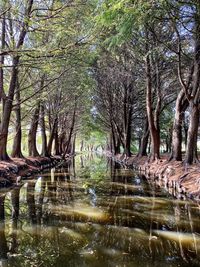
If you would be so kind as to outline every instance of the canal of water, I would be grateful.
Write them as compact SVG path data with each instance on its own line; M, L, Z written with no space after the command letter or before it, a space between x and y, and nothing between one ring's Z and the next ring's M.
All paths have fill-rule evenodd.
M161 267L168 266L200 266L200 208L196 202L175 199L164 191L147 182L147 180L130 170L122 169L109 159L92 154L86 154L75 158L69 165L55 168L24 181L21 185L11 189L0 190L0 266L25 267L33 266L38 267L124 267L157 266Z

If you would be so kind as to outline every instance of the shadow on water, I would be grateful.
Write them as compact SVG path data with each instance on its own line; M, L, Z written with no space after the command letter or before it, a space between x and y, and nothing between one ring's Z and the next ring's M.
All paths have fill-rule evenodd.
M94 266L117 266L121 267L144 266L200 266L200 228L199 219L200 209L198 205L190 201L183 201L174 199L165 192L130 170L121 168L119 164L95 154L84 154L75 158L72 162L36 176L17 187L0 192L0 266L60 266L71 266L75 267Z

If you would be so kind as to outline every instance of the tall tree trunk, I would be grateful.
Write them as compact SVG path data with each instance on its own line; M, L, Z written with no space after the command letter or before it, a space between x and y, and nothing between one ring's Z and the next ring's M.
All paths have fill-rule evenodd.
M109 137L107 137L107 139L106 150L111 152L112 154L113 152L113 136L111 132L109 135Z
M47 150L49 155L51 155L52 151L53 139L54 141L55 134L55 130L58 118L56 117L54 120L52 128L51 126L51 131L48 143Z
M75 123L76 115L76 111L77 105L76 98L75 101L74 110L73 112L72 121L69 134L65 150L63 154L63 159L70 150L71 140L73 134Z
M182 102L184 97L184 93L182 89L179 94L176 101L176 108L174 120L172 138L172 150L170 158L170 160L173 160L182 161L182 124L183 118L182 111Z
M117 136L116 144L115 151L115 155L120 154L120 148L121 144L119 136Z
M185 162L185 163L190 164L192 164L194 160L197 160L196 155L197 157L196 153L197 137L199 121L199 109L197 105L192 104L191 109L190 120L188 132L188 140L186 149Z
M151 136L149 136L148 145L148 154L152 153L151 152Z
M131 148L130 150L131 142L131 132L132 114L132 84L126 85L128 84L124 84L124 90L123 109L123 139L124 147L123 145L124 150L124 154L129 157L131 156Z
M151 65L149 55L147 55L146 58L146 71L147 79L146 98L146 103L147 115L150 133L151 139L151 158L152 160L159 159L160 157L160 136L159 131L160 130L156 129L153 112L152 105L152 86L151 69Z
M169 138L167 136L165 139L166 150L164 151L167 153L169 153L170 149L169 148L170 144L169 143Z
M72 151L73 156L75 154L76 146L76 134L74 134L73 142Z
M32 119L31 125L28 136L28 146L29 156L35 157L39 156L39 154L37 148L36 141L37 143L37 132L39 119L40 107L40 103L38 103L36 108L35 109Z
M145 123L144 132L142 137L140 146L138 155L137 155L138 157L147 156L147 150L149 135L148 119L147 121L146 119Z
M169 127L168 134L168 147L169 151L167 152L171 153L172 151L172 139L173 127Z
M114 125L113 124L114 123L110 123L112 124L111 130L110 137L110 146L109 150L110 150L112 154L113 152L115 156L116 155L120 153L120 147L121 141L120 143L120 138L117 131L114 129L116 129Z
M183 124L184 134L184 139L185 149L187 145L187 139L188 129L188 125L187 125L185 113L184 114Z
M63 154L65 146L64 147L64 143L66 136L65 132L61 132L63 133L59 136L59 148L60 154Z
M130 106L128 111L127 118L126 128L125 137L125 141L124 154L129 157L131 156L131 131L132 115L132 109Z
M17 78L17 82L16 99L16 106L15 110L16 118L16 123L15 127L16 131L13 144L13 148L11 156L15 158L17 157L19 158L23 158L23 155L21 149L22 132L21 125L21 108L20 101L21 99L20 94L20 90L18 80Z
M40 120L41 133L42 141L42 150L41 155L45 157L48 157L49 156L47 146L47 138L46 133L45 118L45 114L44 103L41 103L41 105L40 109L41 107L40 111L41 109L40 115L41 113Z
M116 136L113 124L111 121L111 126L110 141L110 151L112 154L113 152L115 156L117 154L116 147L117 149L116 144Z
M7 153L7 147L8 131L10 119L12 108L12 106L14 95L16 85L17 75L17 67L19 62L19 58L18 56L13 58L13 65L11 74L11 78L9 88L9 92L4 104L3 115L1 124L0 129L0 160L9 160L9 157Z
M58 120L55 127L54 143L54 147L55 155L60 155L59 143L58 128Z

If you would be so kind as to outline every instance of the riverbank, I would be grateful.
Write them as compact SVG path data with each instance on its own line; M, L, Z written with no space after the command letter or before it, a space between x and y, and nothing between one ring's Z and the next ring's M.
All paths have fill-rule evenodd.
M45 169L51 168L57 165L63 161L62 157L60 156L54 156L52 157L37 157L17 158L13 158L12 157L10 161L0 161L0 187L5 187L10 186L17 183L23 179L29 177L34 174L40 172ZM68 161L72 158L71 157L67 157L64 161Z
M160 160L154 162L149 163L148 157L144 157L140 158L134 155L131 157L127 158L123 155L119 154L114 156L109 153L107 155L117 162L124 165L126 167L131 168L138 171L142 174L149 180L155 182L155 184L168 190L168 192L178 198L182 198L183 199L187 197L199 201L200 199L200 165L196 164L189 166L184 166L183 162L173 161L168 162L168 155L162 155Z

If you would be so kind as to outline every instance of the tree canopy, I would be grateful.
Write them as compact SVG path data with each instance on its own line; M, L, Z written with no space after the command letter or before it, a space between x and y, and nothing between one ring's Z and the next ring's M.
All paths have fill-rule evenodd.
M198 148L200 61L200 5L197 0L187 1L160 0L154 1L106 0L102 1L88 0L46 0L42 1L30 0L10 0L1 2L0 21L0 125L0 160L7 160L11 157L36 156L65 155L73 152L76 139L82 148L110 150L114 153L123 153L128 157L135 152L139 157L149 154L151 161L159 158L161 152L168 152L171 160L183 160L183 151L185 151L184 161L189 164L198 161Z

